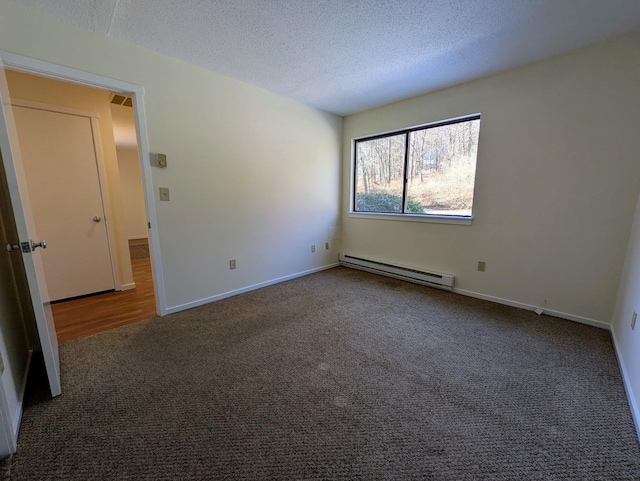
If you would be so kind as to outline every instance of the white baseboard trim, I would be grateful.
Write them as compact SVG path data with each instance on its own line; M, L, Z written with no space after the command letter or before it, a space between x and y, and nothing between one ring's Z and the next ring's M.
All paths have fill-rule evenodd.
M627 369L623 358L618 347L618 343L615 331L612 328L611 332L614 346L623 381L623 383L627 397L639 442L640 442L640 406L639 406L633 391Z
M133 283L129 283L121 285L119 290L123 291L126 290L134 289L136 286L135 282L131 282Z
M301 277L318 272L339 266L339 263L336 263L324 266L282 277L230 291L191 302L167 308L165 313L169 314L178 312L210 303L230 297L251 291L279 283Z
M129 235L128 240L139 240L143 239L147 240L148 239L148 235L142 235L140 236L130 236Z
M539 309L539 306L530 305L523 303L497 297L457 288L453 288L453 292L467 296L490 301L514 307L532 311ZM548 309L544 309L542 313L555 317L569 320L580 323L589 325L607 330L610 330L610 325L604 322L576 315Z

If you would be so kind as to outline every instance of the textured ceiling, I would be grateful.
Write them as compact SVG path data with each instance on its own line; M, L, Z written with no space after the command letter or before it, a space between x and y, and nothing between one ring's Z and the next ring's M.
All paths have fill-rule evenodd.
M27 6L81 27L124 40L249 83L327 111L344 115L420 94L546 58L640 29L640 0L55 0L11 0L17 4Z

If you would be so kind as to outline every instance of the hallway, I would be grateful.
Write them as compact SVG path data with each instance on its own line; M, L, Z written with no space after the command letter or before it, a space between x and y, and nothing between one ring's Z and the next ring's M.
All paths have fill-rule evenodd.
M145 240L144 244L130 242L133 276L136 287L130 290L93 295L52 304L52 309L59 343L85 337L128 324L153 317L156 313L154 290L148 247Z

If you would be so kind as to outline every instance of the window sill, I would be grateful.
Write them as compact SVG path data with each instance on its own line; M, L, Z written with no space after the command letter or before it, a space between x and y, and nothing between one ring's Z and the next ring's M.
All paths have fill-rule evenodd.
M431 223L451 224L458 225L471 225L474 217L458 216L421 215L382 213L374 213L350 212L348 217L352 218L371 219L414 222Z

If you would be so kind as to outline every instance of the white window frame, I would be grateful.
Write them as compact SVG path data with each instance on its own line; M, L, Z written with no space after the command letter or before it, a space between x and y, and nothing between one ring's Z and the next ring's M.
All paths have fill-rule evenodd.
M396 221L449 224L462 225L471 225L475 215L467 216L422 214L398 213L359 212L355 210L355 186L356 164L356 142L374 137L389 136L395 134L403 133L426 128L433 128L450 124L473 120L480 119L480 113L476 113L467 115L389 131L382 132L355 137L351 139L351 165L349 183L350 187L349 196L350 197L349 218L374 219ZM475 199L475 179L474 181L474 201Z

